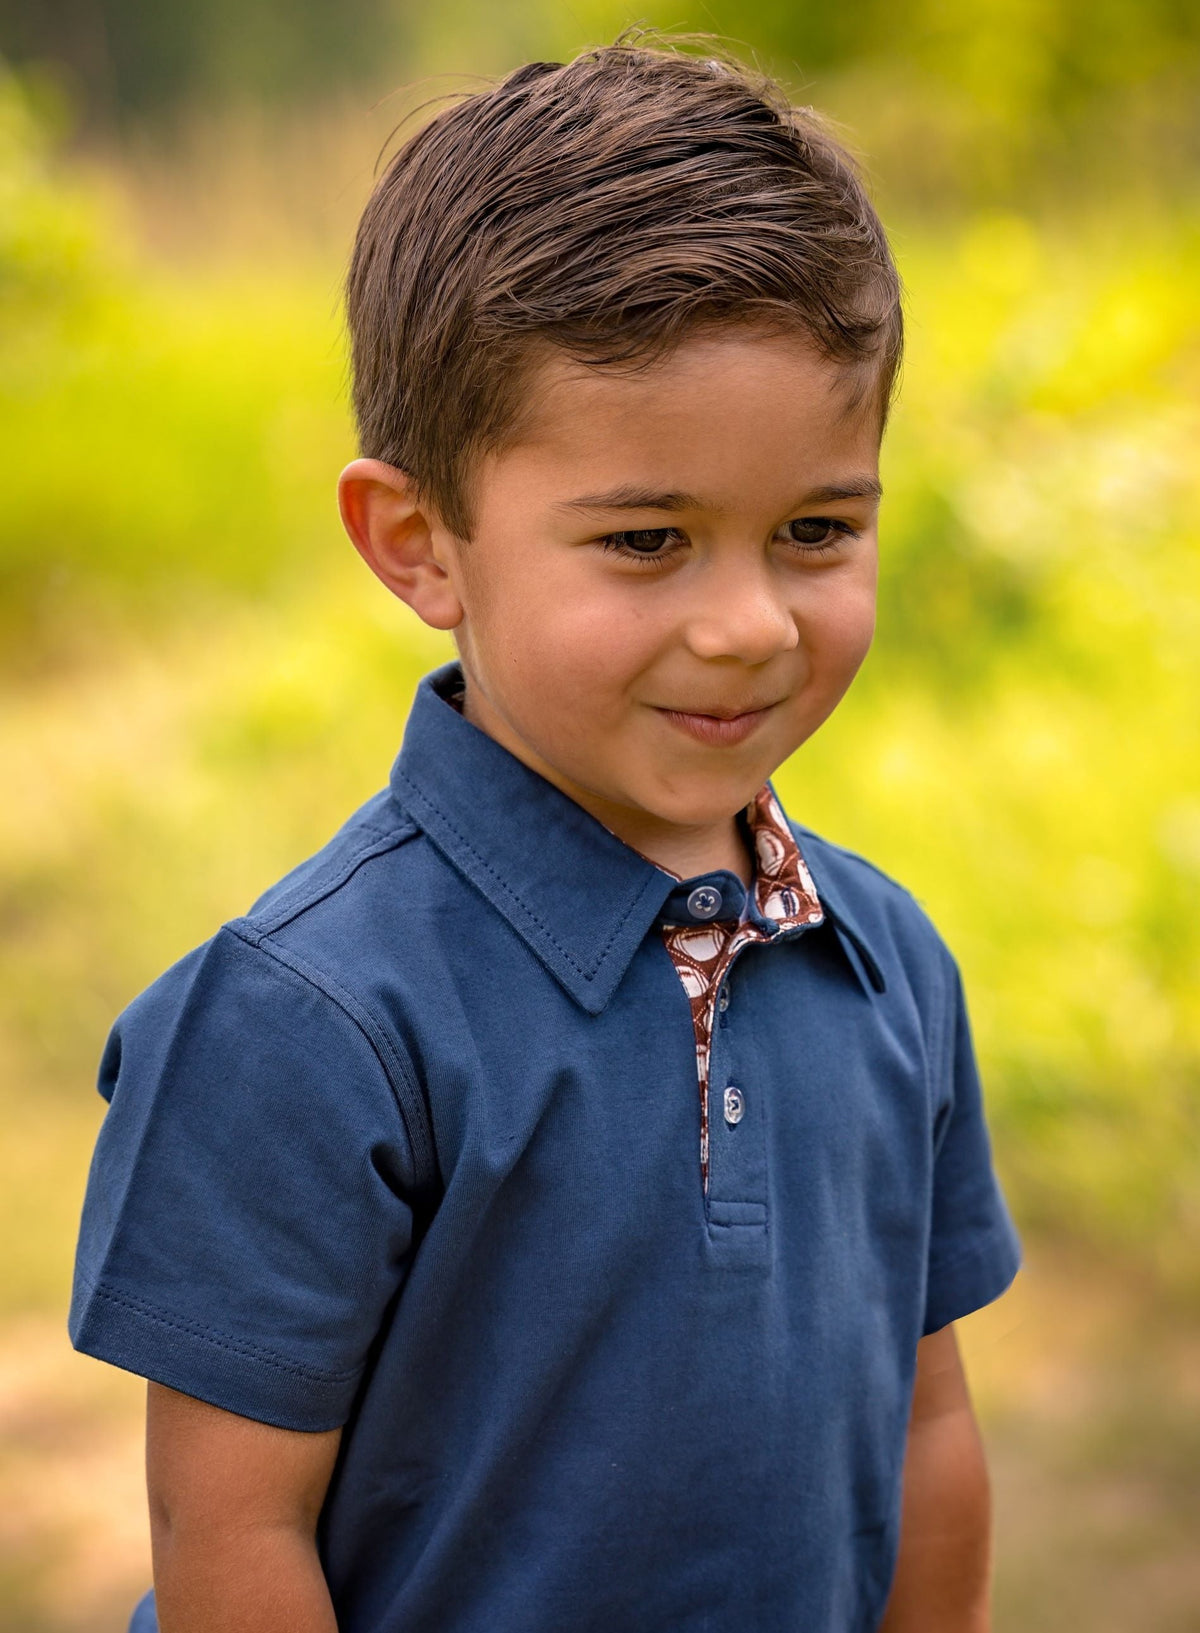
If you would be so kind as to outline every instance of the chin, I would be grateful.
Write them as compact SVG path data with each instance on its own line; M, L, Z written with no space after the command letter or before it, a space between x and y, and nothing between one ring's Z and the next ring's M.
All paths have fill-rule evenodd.
M691 788L682 788L649 796L642 804L644 809L662 822L681 827L698 827L724 821L743 809L756 795L767 778L766 772L756 780L733 779Z

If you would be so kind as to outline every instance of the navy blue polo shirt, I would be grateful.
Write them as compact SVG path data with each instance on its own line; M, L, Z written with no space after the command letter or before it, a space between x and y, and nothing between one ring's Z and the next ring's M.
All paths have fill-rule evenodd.
M236 1413L293 1430L345 1429L317 1538L341 1633L867 1633L881 1617L896 1555L901 1475L917 1339L1000 1295L1018 1268L1017 1242L994 1177L957 967L914 899L864 861L796 828L826 917L743 949L731 967L711 1051L709 1191L700 1182L696 1056L690 1006L659 929L700 883L742 901L731 873L677 883L467 721L445 700L459 673L451 664L422 682L390 783L325 848L163 976L118 1019L101 1066L107 1099L84 1209L69 1330L77 1348ZM740 1119L722 1117L727 1087L740 1089Z

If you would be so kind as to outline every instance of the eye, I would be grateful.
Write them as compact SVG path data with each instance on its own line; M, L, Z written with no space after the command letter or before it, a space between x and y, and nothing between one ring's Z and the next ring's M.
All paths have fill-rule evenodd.
M843 539L857 537L856 530L844 522L824 517L796 518L785 525L789 541L799 546L805 553L819 555L835 552Z
M682 536L676 528L657 528L620 531L603 536L599 541L606 551L611 551L630 559L652 561L665 557L670 546L681 540Z

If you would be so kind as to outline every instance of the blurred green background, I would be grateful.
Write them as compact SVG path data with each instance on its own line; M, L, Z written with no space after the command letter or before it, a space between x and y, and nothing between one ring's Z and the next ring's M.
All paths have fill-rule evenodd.
M103 1109L91 1085L107 1024L142 985L318 843L386 774L417 677L449 651L370 581L339 534L333 481L352 449L337 291L351 233L388 133L425 101L531 57L561 57L635 22L721 33L839 121L868 168L906 279L910 334L903 393L886 448L882 610L877 647L847 703L779 777L792 812L894 871L924 900L965 966L999 1162L1028 1246L1028 1268L1006 1300L965 1324L971 1369L991 1449L997 1500L997 1633L1183 1633L1200 1628L1200 455L1200 10L1189 0L844 0L824 7L728 0L645 16L606 2L333 0L0 0L0 757L0 1099L4 1120L0 1218L6 1250L0 1325L0 1628L38 1633L116 1633L147 1572L135 1381L71 1354L62 1328L85 1163Z

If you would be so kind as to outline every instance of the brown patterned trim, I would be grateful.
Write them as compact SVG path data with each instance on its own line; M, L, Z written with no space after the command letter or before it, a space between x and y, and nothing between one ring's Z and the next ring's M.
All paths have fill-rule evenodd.
M704 925L663 925L662 935L692 1009L700 1100L700 1152L702 1187L707 1195L709 1164L708 1094L711 1045L721 984L741 948L770 938L752 923L716 920ZM820 923L824 917L813 882L782 811L769 786L764 787L746 809L755 858L754 900L761 916L773 921L781 930Z

